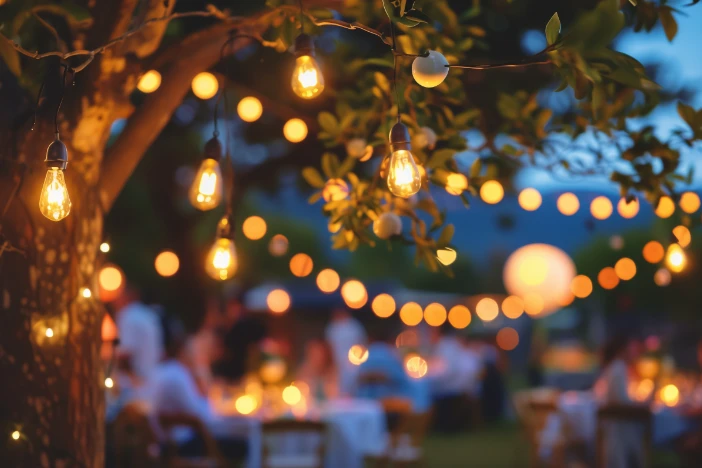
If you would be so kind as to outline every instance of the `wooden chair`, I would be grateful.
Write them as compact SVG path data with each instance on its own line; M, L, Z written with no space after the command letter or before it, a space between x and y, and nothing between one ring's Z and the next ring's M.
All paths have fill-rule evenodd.
M158 422L165 435L165 443L164 460L166 468L223 468L227 466L224 458L217 447L217 443L201 420L197 417L192 415L180 413L158 414ZM205 451L204 455L196 457L183 457L178 455L178 445L172 440L171 435L174 428L188 428L192 430L196 437L202 441L204 445Z
M262 464L263 468L323 468L324 464L327 440L327 427L325 423L312 421L288 420L277 420L263 423L263 445ZM300 434L312 435L319 438L314 451L307 453L275 453L271 448L271 438Z
M640 426L642 430L641 435L642 438L643 464L642 468L650 468L652 465L652 416L650 408L636 405L608 405L598 409L597 416L596 443L596 468L606 468L606 445L605 441L608 436L606 427L608 423L629 423Z
M137 404L127 404L120 412L111 428L111 435L114 446L115 468L152 468L162 466L160 462L160 448L158 435L145 410Z

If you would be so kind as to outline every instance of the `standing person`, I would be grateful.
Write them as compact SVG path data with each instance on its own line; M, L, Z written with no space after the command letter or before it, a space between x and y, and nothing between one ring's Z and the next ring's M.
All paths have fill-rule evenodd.
M356 319L345 309L339 308L332 311L332 319L325 332L326 340L332 349L334 361L339 374L339 391L343 394L350 394L353 388L358 368L350 363L348 357L348 352L353 345L364 345L367 340L366 332L360 322Z

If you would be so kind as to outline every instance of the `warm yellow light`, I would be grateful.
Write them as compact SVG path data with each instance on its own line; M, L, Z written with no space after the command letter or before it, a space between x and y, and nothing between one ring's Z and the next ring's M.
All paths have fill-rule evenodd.
M524 305L524 309L528 316L537 316L542 314L544 310L545 306L544 300L542 296L536 293L528 293L523 297Z
M322 193L323 198L326 202L343 200L348 197L349 192L349 188L347 183L342 179L335 178L330 180L326 182Z
M236 272L238 267L238 259L235 245L233 240L225 237L220 237L214 243L210 249L205 262L205 270L210 277L216 280L223 281L232 278Z
M310 256L306 254L302 253L298 253L291 258L289 265L291 271L294 276L299 277L305 277L312 273L313 267L313 262Z
M279 358L267 359L261 366L259 374L263 382L269 384L274 384L283 379L287 371L287 367L284 360Z
M636 274L637 269L634 261L629 258L625 257L617 261L615 265L615 272L620 279L626 281L632 279Z
M477 303L475 312L482 321L488 322L493 320L498 317L499 311L499 307L497 303L494 299L490 298L483 298Z
M258 120L262 115L263 109L262 105L259 99L250 96L244 98L238 103L237 108L237 112L239 116L243 121L248 122L254 122Z
M122 285L123 281L123 277L121 271L117 268L113 266L106 266L101 269L98 275L98 282L101 288L105 291L110 292L117 291Z
M419 338L418 333L414 330L405 330L397 336L395 344L397 348L405 347L412 348L419 346Z
M496 342L499 348L506 351L510 351L516 348L519 343L519 336L517 331L513 328L509 327L506 327L499 330L496 336Z
M113 378L107 377L104 382L106 388L113 388L114 384Z
M611 201L607 197L603 196L597 196L592 202L590 208L591 213L593 217L599 220L603 220L609 218L613 211L613 207Z
M679 390L676 386L672 384L668 384L661 388L660 393L660 399L666 406L673 407L677 405L679 401Z
M653 380L648 378L644 378L639 382L631 382L629 386L628 392L630 397L634 400L639 402L643 402L647 401L655 388L655 384Z
M518 199L519 204L524 210L529 211L535 211L541 206L542 202L542 197L540 193L536 189L532 188L526 188L520 192Z
M293 92L300 97L306 99L312 99L320 95L324 89L324 79L320 68L315 59L307 54L296 58L295 69L294 67L291 83Z
M682 210L688 214L692 214L699 210L701 202L699 197L696 193L692 192L685 192L681 197L679 203Z
M687 257L684 251L680 245L676 243L670 245L666 254L666 264L669 270L676 273L683 271L687 263Z
M344 300L348 303L356 303L360 302L367 296L367 292L365 286L360 281L356 280L350 280L345 282L341 289L341 294Z
M669 285L672 279L670 271L664 268L659 268L654 275L654 280L655 284L661 287L664 287Z
M422 181L420 172L414 160L412 153L407 150L397 150L392 153L388 168L387 182L390 192L397 197L408 198L418 192L421 188Z
M524 303L522 299L516 296L508 296L503 300L502 305L502 310L504 315L508 318L512 319L516 319L520 317L524 312Z
M438 327L442 325L446 322L447 318L447 312L444 306L438 303L431 303L425 308L424 313L424 320L429 326Z
M302 141L307 137L308 133L308 128L305 122L298 118L294 118L289 120L285 124L283 130L285 138L289 141L293 143L298 143Z
M531 286L537 286L543 284L546 279L548 272L548 265L545 258L537 255L533 255L525 258L519 265L518 271L520 280L525 284Z
M179 269L179 258L174 252L170 251L163 251L156 256L155 263L155 268L158 274L164 277L169 277L175 275Z
M281 234L275 234L271 239L269 243L269 253L275 257L279 257L287 253L289 243L287 238Z
M218 206L222 198L223 186L222 177L219 163L215 159L208 158L203 160L195 177L191 186L189 197L191 204L196 208L203 211L210 210Z
M675 209L675 205L672 199L668 196L664 196L660 198L658 206L655 210L655 214L660 217L664 219L670 217L674 213Z
M452 173L447 176L447 180L445 188L448 193L452 195L458 196L462 194L462 192L468 188L468 180L466 176L462 174L458 173Z
M641 357L636 363L635 367L637 372L640 377L650 379L655 379L658 375L660 371L661 365L660 361L654 357Z
M452 326L457 329L463 329L467 327L470 323L472 319L470 311L466 306L460 305L456 305L449 310L448 316L448 320L451 325Z
M408 326L415 326L419 324L422 320L423 316L423 312L421 306L414 302L410 302L403 305L399 312L401 321Z
M396 304L394 299L391 295L382 293L376 296L372 302L371 307L376 316L382 318L386 318L391 316L395 312L396 308Z
M264 237L268 228L264 219L258 216L252 216L247 218L244 222L242 226L242 230L245 236L249 239L254 240L258 240Z
M636 216L640 209L640 205L638 199L634 199L629 203L627 203L626 198L621 198L617 205L617 211L623 218L630 219Z
M643 251L643 256L646 261L650 263L657 263L664 259L665 253L665 249L659 242L655 241L650 241L644 246Z
M205 100L209 99L215 96L217 93L219 86L217 78L212 74L208 72L202 72L197 74L192 81L191 85L193 93L199 98Z
M281 314L287 311L291 304L291 299L288 293L281 289L275 289L268 293L266 302L268 307L270 311L277 314Z
M586 298L592 293L593 287L592 280L591 282L590 278L584 275L579 275L572 279L571 286L571 291L575 297L582 298Z
M438 249L437 252L437 258L439 262L446 266L453 264L457 258L457 254L455 250L448 248Z
M257 401L253 396L249 395L244 395L237 398L235 402L235 407L238 412L243 415L247 415L252 413L256 410L257 406Z
M349 362L354 365L358 366L367 361L369 355L368 351L364 346L360 345L354 345L349 349L348 356Z
M69 215L72 205L69 196L63 172L60 168L49 168L47 172L40 196L39 205L41 213L48 219L54 221L60 221Z
M19 439L21 436L20 432L16 430L11 433L11 436L14 441L15 440L19 440Z
M504 189L500 182L493 180L489 180L482 185L480 189L480 194L481 198L485 203L492 204L497 204L503 199L504 195Z
M282 392L282 397L284 402L288 405L293 406L297 404L301 401L302 397L301 391L295 385L291 385L284 388Z
M161 75L158 71L154 70L149 70L141 76L137 84L137 89L143 93L151 93L157 90L160 86L162 79Z
M45 335L47 338L51 338L54 336L54 332L52 328L47 328L45 331Z
M557 207L559 211L563 214L567 216L571 216L578 212L580 205L579 201L576 195L572 193L568 192L559 196L557 200Z
M81 295L85 298L90 298L92 297L92 293L90 289L88 288L82 288L81 293Z
M332 269L325 269L320 271L317 277L316 282L319 289L324 293L331 293L335 291L339 288L340 282L340 278L338 273Z
M102 242L99 248L101 252L106 253L108 253L110 250L110 244L106 242Z
M689 229L686 226L680 225L674 228L672 232L676 239L679 245L684 248L688 246L691 242L691 234Z
M420 379L426 375L428 371L428 365L426 360L421 357L417 355L411 355L406 359L405 366L408 375L413 378Z
M610 267L605 267L599 272L598 277L598 282L603 289L609 290L614 289L619 283L619 278L614 268Z

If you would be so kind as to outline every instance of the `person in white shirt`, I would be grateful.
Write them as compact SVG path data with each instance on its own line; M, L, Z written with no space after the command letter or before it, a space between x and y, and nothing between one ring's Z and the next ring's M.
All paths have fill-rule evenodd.
M365 330L359 321L352 316L346 309L335 309L332 314L332 320L325 330L325 337L332 350L335 363L339 378L339 392L344 395L349 395L353 390L358 371L358 367L351 364L348 358L349 349L354 345L365 345L367 341L367 336Z

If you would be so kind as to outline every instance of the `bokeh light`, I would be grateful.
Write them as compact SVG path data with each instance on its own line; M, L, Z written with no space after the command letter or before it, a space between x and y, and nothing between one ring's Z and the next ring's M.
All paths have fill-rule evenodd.
M619 278L614 268L610 267L605 267L599 272L598 277L598 282L603 289L609 290L614 289L619 283Z
M313 262L310 256L306 254L302 253L298 253L292 257L289 264L292 274L297 277L305 277L312 273L313 267Z
M405 330L398 335L396 339L396 348L406 347L413 348L419 346L419 336L416 330Z
M692 192L686 192L682 194L680 199L679 204L682 210L688 214L692 214L698 211L701 203L700 198L696 193Z
M617 205L617 211L623 218L628 219L634 218L638 213L640 209L640 204L637 198L628 203L627 202L626 198L621 198Z
M665 254L665 250L661 243L657 241L651 241L644 245L643 252L643 256L646 261L650 263L657 263L663 260Z
M482 320L486 322L491 321L498 317L499 311L499 307L497 303L494 299L490 298L483 298L477 303L475 312L478 317Z
M485 203L492 204L497 204L503 199L504 195L504 189L500 182L493 180L489 180L482 185L480 189L480 194L481 198Z
M448 193L452 195L458 196L462 194L464 190L468 189L468 180L466 176L462 174L458 173L452 173L447 176L447 180L445 188Z
M112 378L108 377L104 379L104 384L106 388L110 389L114 387L114 382Z
M45 335L47 338L51 338L54 336L54 332L52 328L47 328L45 331Z
M162 79L161 75L158 71L154 70L149 70L141 76L137 84L137 89L143 93L151 93L156 91L160 86Z
M659 395L661 400L666 406L673 407L677 405L679 401L679 390L676 386L672 384L668 384L661 388Z
M421 379L427 374L428 370L428 366L427 361L420 356L416 355L409 355L405 362L405 367L408 375L413 378L417 379Z
M363 346L358 344L353 346L349 349L348 356L349 362L354 365L358 366L367 361L369 354L368 350Z
M617 261L614 268L617 275L621 280L627 281L633 278L636 274L637 269L635 262L631 259L626 257Z
M676 243L672 243L668 248L666 255L666 265L671 272L678 273L684 270L687 264L687 257L684 251L680 245Z
M266 302L270 311L277 314L281 314L287 311L291 304L291 299L289 295L285 290L281 289L273 289L267 296Z
M285 138L289 141L293 143L298 143L302 141L307 137L308 133L308 128L305 122L298 118L294 118L287 121L284 126L283 131Z
M288 239L282 234L275 234L271 239L269 243L269 252L272 256L279 257L284 255L287 253L289 245Z
M535 211L541 206L542 202L542 197L540 193L534 188L526 188L521 191L518 197L518 201L520 205L524 210L529 211Z
M559 211L563 214L567 216L571 216L578 212L580 207L580 203L576 195L572 193L568 192L559 196L557 200L557 207Z
M391 316L395 312L396 308L396 303L393 297L388 294L382 293L375 297L372 302L371 307L376 316L382 318L386 318Z
M291 385L284 388L282 392L282 398L285 403L291 406L298 404L302 399L302 394L299 388L298 389L295 385Z
M446 308L442 305L438 303L431 303L425 308L424 313L424 320L429 326L438 327L442 325L446 322L447 318L447 313Z
M109 243L105 242L101 243L99 248L101 252L106 253L107 253L110 251L111 247Z
M316 283L321 292L329 294L335 291L339 288L340 284L340 278L338 274L335 270L331 269L323 269L317 276Z
M672 231L679 245L684 248L688 246L691 242L691 234L689 229L686 226L680 225L675 227Z
M254 240L258 240L264 237L266 233L267 229L267 225L264 219L258 216L249 216L244 222L242 226L242 230L245 236L249 239Z
M249 123L257 121L261 117L263 110L260 100L255 97L250 96L244 98L238 103L237 108L237 112L242 121L249 122Z
M257 406L257 401L253 396L249 395L242 395L236 399L235 403L235 407L238 412L243 415L248 415L252 413L256 410Z
M21 436L20 432L16 430L12 432L11 436L13 440L19 440Z
M610 217L613 211L612 203L607 197L603 196L597 196L592 202L590 206L590 210L593 217L599 220L604 220Z
M400 310L400 318L403 323L408 326L415 326L419 324L422 320L423 316L423 312L421 306L414 302L409 302L404 304Z
M273 384L280 382L284 378L287 371L287 366L285 362L282 358L273 358L271 359L267 359L262 363L259 371L259 375L264 383Z
M90 289L85 287L83 288L82 288L80 293L82 296L82 297L87 299L92 297L92 293Z
M349 193L349 188L347 183L342 179L335 178L330 180L326 182L324 188L322 192L323 198L326 202L334 201L338 201L346 199Z
M472 319L470 311L466 306L462 305L455 305L449 310L448 315L448 320L452 327L459 329L463 329L467 327L470 323Z
M457 258L457 254L456 251L450 248L437 249L437 258L439 262L446 266L449 266L454 263Z
M114 342L118 337L118 330L116 325L112 317L108 313L104 313L101 328L101 340L104 342Z
M657 286L664 287L669 285L672 279L672 275L671 275L670 271L665 268L661 268L655 272L654 277L654 281Z
M504 315L508 318L512 319L516 319L520 317L524 312L524 301L519 297L511 295L505 298L502 303L502 310Z
M179 258L174 252L166 250L158 254L155 260L155 268L157 272L160 276L166 277L170 277L174 275L178 272L179 268Z
M519 336L517 331L513 328L509 327L506 327L499 330L496 336L496 342L499 348L506 351L510 351L514 349L518 346L519 342Z
M523 297L524 305L524 309L528 316L540 316L544 312L545 306L545 302L542 296L536 293L528 293ZM560 303L557 305L560 307Z
M206 72L201 72L193 78L191 85L193 93L199 98L205 100L212 98L218 93L219 85L217 78L212 73Z
M666 196L661 197L658 205L655 210L655 214L660 217L665 219L671 216L675 211L675 205L672 199Z
M593 290L593 286L592 282L589 277L583 275L579 275L572 279L571 286L571 291L575 297L581 298L586 298L591 294Z
M108 264L101 269L98 275L99 295L101 300L108 302L115 299L124 283L124 277L120 269L113 265Z
M363 283L357 280L349 280L342 285L341 292L342 297L347 305L352 308L358 309L364 306L368 299L367 291Z

